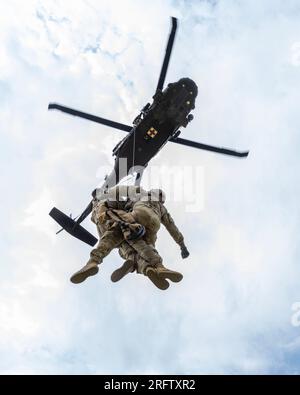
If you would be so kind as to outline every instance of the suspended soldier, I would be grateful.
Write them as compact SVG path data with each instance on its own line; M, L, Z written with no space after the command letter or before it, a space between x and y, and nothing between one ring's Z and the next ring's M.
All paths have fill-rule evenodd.
M127 198L127 207L131 207L131 212L124 212L124 210L113 210L117 215L127 223L138 223L145 227L145 234L144 238L147 244L155 246L157 238L157 233L160 227L161 223L165 226L167 230L174 240L179 246L181 250L181 255L183 259L188 257L189 253L185 245L184 238L175 223L171 215L166 208L164 204L166 199L165 193L160 189L153 189L149 191L146 191L139 187L131 186L118 186L110 189L106 194L110 197L114 197L121 201Z
M114 210L114 213L127 222L132 223L138 223L144 226L146 231L144 237L147 245L155 246L158 231L160 227L160 222L164 225L170 234L181 249L181 255L183 259L188 257L189 253L185 245L183 236L175 224L174 221L164 205L165 201L165 195L163 191L159 189L154 189L146 191L139 187L131 186L117 186L107 191L106 194L109 198L120 200L127 199L127 207L131 207L132 211L128 213L121 210ZM173 281L177 282L182 279L182 275L177 272L170 271L163 266L161 261L156 268L161 278L167 278ZM142 273L149 258L141 243L136 243L137 256L141 256L139 267ZM126 272L126 264L122 272L122 268L118 269L117 273L122 273ZM125 252L125 259L128 259ZM98 191L96 189L96 196Z
M157 275L157 267L163 268L162 259L152 245L147 245L143 239L136 240L144 234L144 227L136 223L131 217L129 223L126 223L118 217L117 213L126 213L123 209L128 208L129 202L123 199L111 200L113 196L105 194L105 200L94 200L94 206L92 216L92 221L96 223L100 239L97 247L91 251L91 257L87 264L80 270L71 277L71 281L76 284L83 282L88 277L97 274L98 270L98 266L109 253L123 242L124 238L126 239L126 245L132 249L130 256L135 256L133 270L137 269L138 272L146 275L159 289L167 289L168 283L164 280L167 278L177 282L182 279L182 275L165 268L160 278ZM127 260L124 267L122 265L121 271L127 268L129 262L125 252L123 257ZM123 247L123 251L130 251ZM151 266L153 269L146 269Z
M124 234L122 233L128 230L120 226L121 225L106 214L113 209L118 209L120 210L124 208L126 203L124 200L117 201L109 200L108 199L99 201L95 199L93 201L93 208L91 220L96 224L99 236L99 244L91 251L89 260L85 266L71 277L71 282L77 284L83 282L88 277L97 274L99 269L98 265L102 263L103 259L115 248L119 246L124 239ZM133 224L133 231L137 232L132 237L138 237L144 233L144 227L137 224ZM147 256L150 256L153 261L158 260L157 254L153 252L152 248L147 249L146 243L141 241L144 245L143 247L147 252ZM120 221L124 225L125 225L124 221Z

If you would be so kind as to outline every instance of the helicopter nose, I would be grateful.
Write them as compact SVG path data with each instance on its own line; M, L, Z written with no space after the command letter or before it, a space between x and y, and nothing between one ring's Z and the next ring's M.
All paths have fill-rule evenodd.
M196 97L198 93L198 88L195 82L191 79L186 77L187 78L181 78L178 82L182 87L187 89L194 97Z

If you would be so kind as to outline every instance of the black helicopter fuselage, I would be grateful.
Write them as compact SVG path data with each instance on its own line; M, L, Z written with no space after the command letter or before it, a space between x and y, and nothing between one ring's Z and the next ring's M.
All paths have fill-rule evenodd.
M168 84L167 88L163 89L177 27L177 19L172 17L172 26L156 90L152 104L147 104L133 122L133 126L120 123L54 103L49 103L48 110L54 109L116 129L127 132L127 136L117 144L113 151L115 158L114 170L106 177L102 186L94 190L93 198L100 196L106 189L119 183L122 178L130 174L135 174L135 185L140 185L143 171L149 162L168 141L185 146L237 157L248 157L248 151L240 152L226 148L213 146L178 137L180 133L179 128L184 127L194 118L190 113L195 107L195 101L198 91L196 83L188 78L182 78L177 82ZM54 207L50 212L50 216L63 227L57 233L64 229L73 236L92 246L96 245L97 239L79 224L92 212L93 205L92 200L76 221Z
M120 172L120 166L124 166L124 161L120 161L121 158L126 159L127 173L131 173L134 168L140 167L145 168L148 163L167 142L171 138L175 138L179 136L179 127L185 127L194 118L190 113L195 107L195 101L198 91L197 86L194 81L188 78L182 78L177 82L168 84L167 88L163 92L159 91L154 95L152 104L148 103L142 110L139 116L133 122L133 128L125 138L118 143L112 152L116 157L114 169L117 177L127 175L122 168Z

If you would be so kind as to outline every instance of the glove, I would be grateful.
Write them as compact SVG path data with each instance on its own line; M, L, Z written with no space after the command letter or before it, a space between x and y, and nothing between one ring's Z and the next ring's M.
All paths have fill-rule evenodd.
M186 246L184 245L182 246L181 247L181 253L182 259L184 259L188 257L189 255L189 251L188 251Z

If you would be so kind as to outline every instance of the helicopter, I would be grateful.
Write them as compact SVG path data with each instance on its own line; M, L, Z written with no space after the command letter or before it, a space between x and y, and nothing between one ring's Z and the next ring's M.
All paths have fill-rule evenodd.
M165 54L156 90L151 104L147 103L134 120L132 126L113 121L80 111L55 103L49 103L48 110L57 110L129 133L113 148L113 155L115 159L114 169L105 179L104 184L96 191L104 191L116 185L127 175L135 175L135 185L140 185L143 173L149 162L167 142L170 142L190 147L241 158L248 156L249 151L241 152L221 147L217 147L185 139L179 137L181 132L179 128L187 126L193 119L191 112L195 107L195 102L198 91L196 83L191 78L181 78L177 82L169 83L164 90L164 84L173 46L177 28L177 18L171 17L172 25L168 40ZM50 211L49 215L62 227L57 233L65 230L74 237L92 246L97 243L98 239L80 225L92 211L93 206L91 201L81 215L74 219L55 207ZM121 164L122 160L126 162L126 170Z

